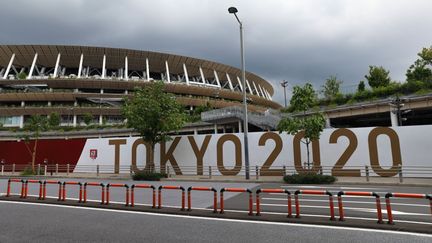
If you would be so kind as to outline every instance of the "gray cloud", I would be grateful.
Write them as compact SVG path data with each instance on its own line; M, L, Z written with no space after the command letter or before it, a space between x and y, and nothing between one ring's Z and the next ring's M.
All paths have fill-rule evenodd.
M351 89L365 76L369 65L381 65L390 70L392 78L399 81L405 80L405 72L409 65L413 63L420 49L431 45L432 34L430 30L432 2L425 0L400 1L396 0L366 0L362 1L350 0L341 1L329 0L317 1L271 0L267 1L241 0L234 1L186 0L178 1L172 0L146 1L140 0L109 1L97 0L70 0L66 1L44 0L33 1L18 0L3 2L0 11L1 34L0 41L5 44L73 44L118 47L159 51L191 56L212 60L239 67L239 47L238 26L234 18L227 13L228 6L236 6L239 10L239 16L245 24L246 62L247 69L271 81L276 91L274 99L283 104L283 92L278 83L285 78L292 84L300 84L310 80L318 89L329 75L336 75L344 81L345 89Z

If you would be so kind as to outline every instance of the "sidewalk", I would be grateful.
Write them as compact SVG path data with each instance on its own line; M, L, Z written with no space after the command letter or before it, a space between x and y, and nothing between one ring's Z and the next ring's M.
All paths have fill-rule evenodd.
M361 185L393 185L413 186L432 187L432 178L403 178L401 183L399 177L370 177L368 182L365 177L338 177L335 185L341 184L348 185L346 184ZM231 182L236 183L284 183L284 182L281 176L261 176L258 178L253 174L248 181L244 176L212 176L211 178L207 175L202 176L186 175L177 176L171 174L169 178L161 179L164 181L181 181L222 182L227 183ZM97 179L120 180L132 180L130 174L124 173L120 174L108 173L101 173L98 175L95 173L69 173L68 176L65 172L46 176L32 176L31 178L45 179L54 178L64 178L87 179ZM17 173L13 174L9 173L4 173L4 175L0 177L0 179L6 179L12 177L16 177L23 178Z

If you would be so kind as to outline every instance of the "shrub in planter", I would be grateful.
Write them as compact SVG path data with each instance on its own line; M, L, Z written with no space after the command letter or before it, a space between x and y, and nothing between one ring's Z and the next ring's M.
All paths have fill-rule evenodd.
M160 173L144 171L138 171L140 172L136 172L132 175L132 179L135 180L155 181L160 181L161 178L167 178L167 174L165 173Z
M331 184L336 181L336 177L328 175L324 175L312 173L306 173L302 174L299 174L287 175L283 177L284 181L289 184Z

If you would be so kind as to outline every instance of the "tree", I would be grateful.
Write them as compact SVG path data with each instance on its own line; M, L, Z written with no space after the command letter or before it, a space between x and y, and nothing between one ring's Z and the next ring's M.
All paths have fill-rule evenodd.
M358 85L357 92L361 92L365 91L365 82L364 81L360 81Z
M409 82L418 81L420 81L424 83L432 83L432 71L430 67L431 67L432 63L432 46L429 48L423 48L421 52L417 54L420 58L415 61L413 65L411 65L406 74L408 83Z
M338 80L336 76L329 76L331 77L327 78L325 83L322 87L322 93L324 94L325 98L329 100L335 98L338 93L340 93L340 83L341 85L343 81Z
M381 66L380 67L376 66L369 66L369 75L365 75L365 77L368 81L369 86L373 88L382 87L388 86L391 80L389 76L389 71L388 71Z
M46 117L38 115L34 115L32 116L31 116L27 123L25 127L25 129L26 133L22 134L20 138L24 139L24 143L31 157L31 165L32 171L34 174L35 170L35 163L37 152L38 141L42 131L46 131L49 127L48 120ZM30 141L33 140L33 142Z
M88 126L92 123L93 119L93 115L91 113L87 112L88 113L84 113L83 118L83 120L86 125L87 126Z
M303 87L299 86L294 86L293 88L293 92L292 97L290 101L290 106L294 108L291 109L295 112L304 112L313 107L317 102L317 96L312 84L308 83L306 83Z
M174 95L164 92L164 84L161 82L148 83L144 88L136 89L132 98L126 98L122 110L124 116L127 120L127 127L132 128L139 132L144 142L150 145L151 150L147 151L149 160L146 164L144 171L153 170L154 166L154 151L156 143L165 142L171 140L169 133L177 131L182 128L186 120L186 115L183 108L176 100Z
M49 127L54 128L58 127L60 124L61 119L59 113L55 112L53 112L49 115L48 119L48 123Z
M310 157L309 146L312 141L319 139L320 136L325 126L325 119L322 113L318 113L311 115L306 115L306 111L312 108L316 103L316 94L311 84L307 83L302 87L298 86L294 86L293 91L293 95L290 101L290 104L294 111L301 112L303 113L301 117L290 117L284 118L278 123L277 130L280 132L286 132L289 134L294 135L300 132L304 131L304 136L301 141L306 145L307 153L307 162L308 168L310 165Z

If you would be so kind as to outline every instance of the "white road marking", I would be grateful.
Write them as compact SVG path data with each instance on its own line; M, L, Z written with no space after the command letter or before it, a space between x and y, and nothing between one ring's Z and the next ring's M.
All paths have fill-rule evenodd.
M100 211L117 213L134 214L162 217L180 218L189 219L216 221L232 222L243 223L255 224L276 225L298 227L320 228L325 229L345 230L352 231L359 231L380 233L389 234L405 235L416 236L421 237L432 238L432 235L428 234L387 230L381 230L365 228L345 227L324 225L302 224L291 223L248 220L230 219L222 218L202 217L198 216L182 215L166 214L146 212L120 210L112 209L96 208L75 206L52 204L47 204L27 202L9 201L0 201L0 203L19 204L39 206L52 207L69 208L85 210Z
M424 207L430 207L430 205L417 204L413 204L397 203L392 202L391 205L405 206ZM343 203L347 203L364 204L371 204L375 205L377 203L374 201L353 201L343 200ZM299 199L299 201L320 202L327 202L330 200L325 200L309 199L305 199L301 198L303 199ZM262 200L268 200L283 201L287 201L287 198L262 198ZM382 204L384 203L382 202L381 202Z
M406 215L421 216L425 216L430 217L430 214L419 213L401 212L403 211L392 210L392 214L397 215ZM376 209L361 208L353 207L344 207L345 210L349 210L366 212L371 213L376 213ZM331 207L327 205L323 206L322 206L302 205L300 205L300 208L324 208L328 209ZM259 205L263 206L278 207L287 207L287 205L285 204L268 204L262 203ZM382 213L385 214L387 213L386 210L382 210Z

